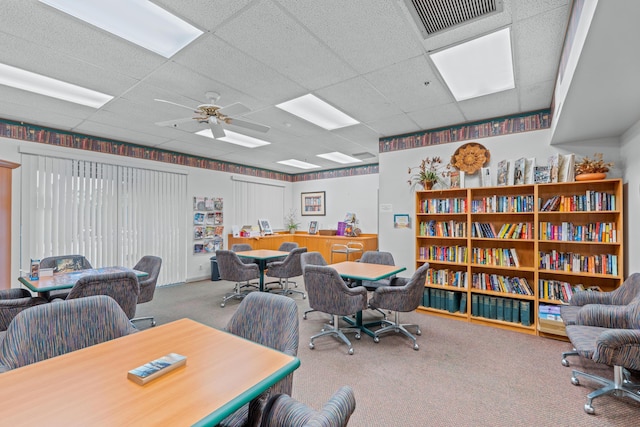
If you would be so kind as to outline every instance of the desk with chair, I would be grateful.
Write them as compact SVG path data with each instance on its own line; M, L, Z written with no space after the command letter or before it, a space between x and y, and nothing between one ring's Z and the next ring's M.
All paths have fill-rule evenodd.
M37 280L32 280L27 276L18 277L19 282L24 285L30 290L37 293L41 296L47 298L50 291L66 289L72 288L81 277L98 274L113 273L132 270L124 267L115 266L103 268L81 270L65 273L54 273L53 276L42 276ZM142 271L133 270L138 278L146 277L150 274Z
M0 399L8 410L3 411L2 422L7 425L50 425L55 424L105 426L128 425L180 425L213 426L292 372L300 365L299 359L188 319L182 319L171 323L159 326L19 368L0 374ZM127 379L127 371L172 352L187 356L187 364L142 386ZM42 410L32 410L35 403L42 406Z

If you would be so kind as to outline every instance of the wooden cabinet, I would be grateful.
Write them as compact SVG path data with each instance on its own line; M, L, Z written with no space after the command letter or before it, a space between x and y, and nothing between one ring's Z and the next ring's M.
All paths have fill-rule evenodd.
M617 179L598 181L421 191L416 192L416 268L428 261L431 267L425 285L424 303L419 311L531 334L562 335L558 328L547 328L547 322L540 322L539 312L547 305L557 305L566 302L575 288L597 286L604 291L615 290L623 281L623 250L622 181Z
M233 244L240 243L250 244L253 249L277 249L283 242L288 241L297 242L300 247L306 247L309 252L316 251L321 253L328 263L331 258L331 249L332 245L337 244L345 245L349 242L355 242L362 243L365 251L374 251L378 249L378 238L376 234L362 234L357 237L336 236L314 235L310 235L306 233L277 233L272 235L248 238L249 237L234 237L230 233L228 236L228 243L229 249ZM333 259L334 263L345 261L346 258L344 254L334 254ZM360 257L352 254L349 258L350 262Z

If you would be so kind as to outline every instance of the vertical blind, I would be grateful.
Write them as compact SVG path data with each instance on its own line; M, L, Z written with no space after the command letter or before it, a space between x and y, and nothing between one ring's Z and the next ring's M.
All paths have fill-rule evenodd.
M234 203L235 210L233 218L237 221L239 226L248 225L258 225L258 219L267 219L273 229L277 229L284 228L284 187L276 185L264 184L236 179L233 180Z
M22 168L21 263L23 269L28 268L30 259L57 255L74 254L84 255L94 267L112 266L117 265L131 267L144 255L155 255L164 259L157 285L184 282L186 273L186 234L184 216L186 193L186 175L88 161L23 154Z

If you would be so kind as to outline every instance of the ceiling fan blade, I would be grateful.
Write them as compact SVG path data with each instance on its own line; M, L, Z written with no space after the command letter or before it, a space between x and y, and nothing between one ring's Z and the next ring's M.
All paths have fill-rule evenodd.
M185 123L194 121L194 119L189 117L190 118L183 118L164 121L154 123L156 124L154 125L166 127L167 126L173 126L181 123Z
M214 117L210 117L209 119L209 123L212 133L213 137L216 139L221 138L226 136L226 135L223 128L217 121Z
M235 118L231 118L227 120L229 120L229 124L236 126L245 128L253 130L260 132L268 132L270 129L270 127L265 125L255 123Z
M222 114L226 116L232 116L245 114L251 111L248 107L241 103L235 103L221 108L217 111Z
M193 112L197 112L195 111L197 110L192 107L190 107L180 104L170 101L159 99L154 99L154 101L166 103L174 105L180 107L185 108Z

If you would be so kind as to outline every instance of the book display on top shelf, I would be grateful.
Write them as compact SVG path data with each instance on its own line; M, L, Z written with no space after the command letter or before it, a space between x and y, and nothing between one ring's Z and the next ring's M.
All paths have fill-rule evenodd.
M416 267L427 261L430 265L425 284L424 303L418 310L432 314L530 334L563 336L563 328L555 328L543 323L555 321L551 317L555 309L538 309L540 305L556 306L568 302L575 291L597 286L606 291L614 290L622 283L624 253L622 203L622 181L618 179L588 182L568 182L422 191L416 192L416 212L415 257ZM463 295L465 310L461 310ZM454 300L447 305L449 297Z
M516 160L515 159L513 168L514 174L514 180L513 185L521 185L525 184L525 168L526 158L520 158Z

